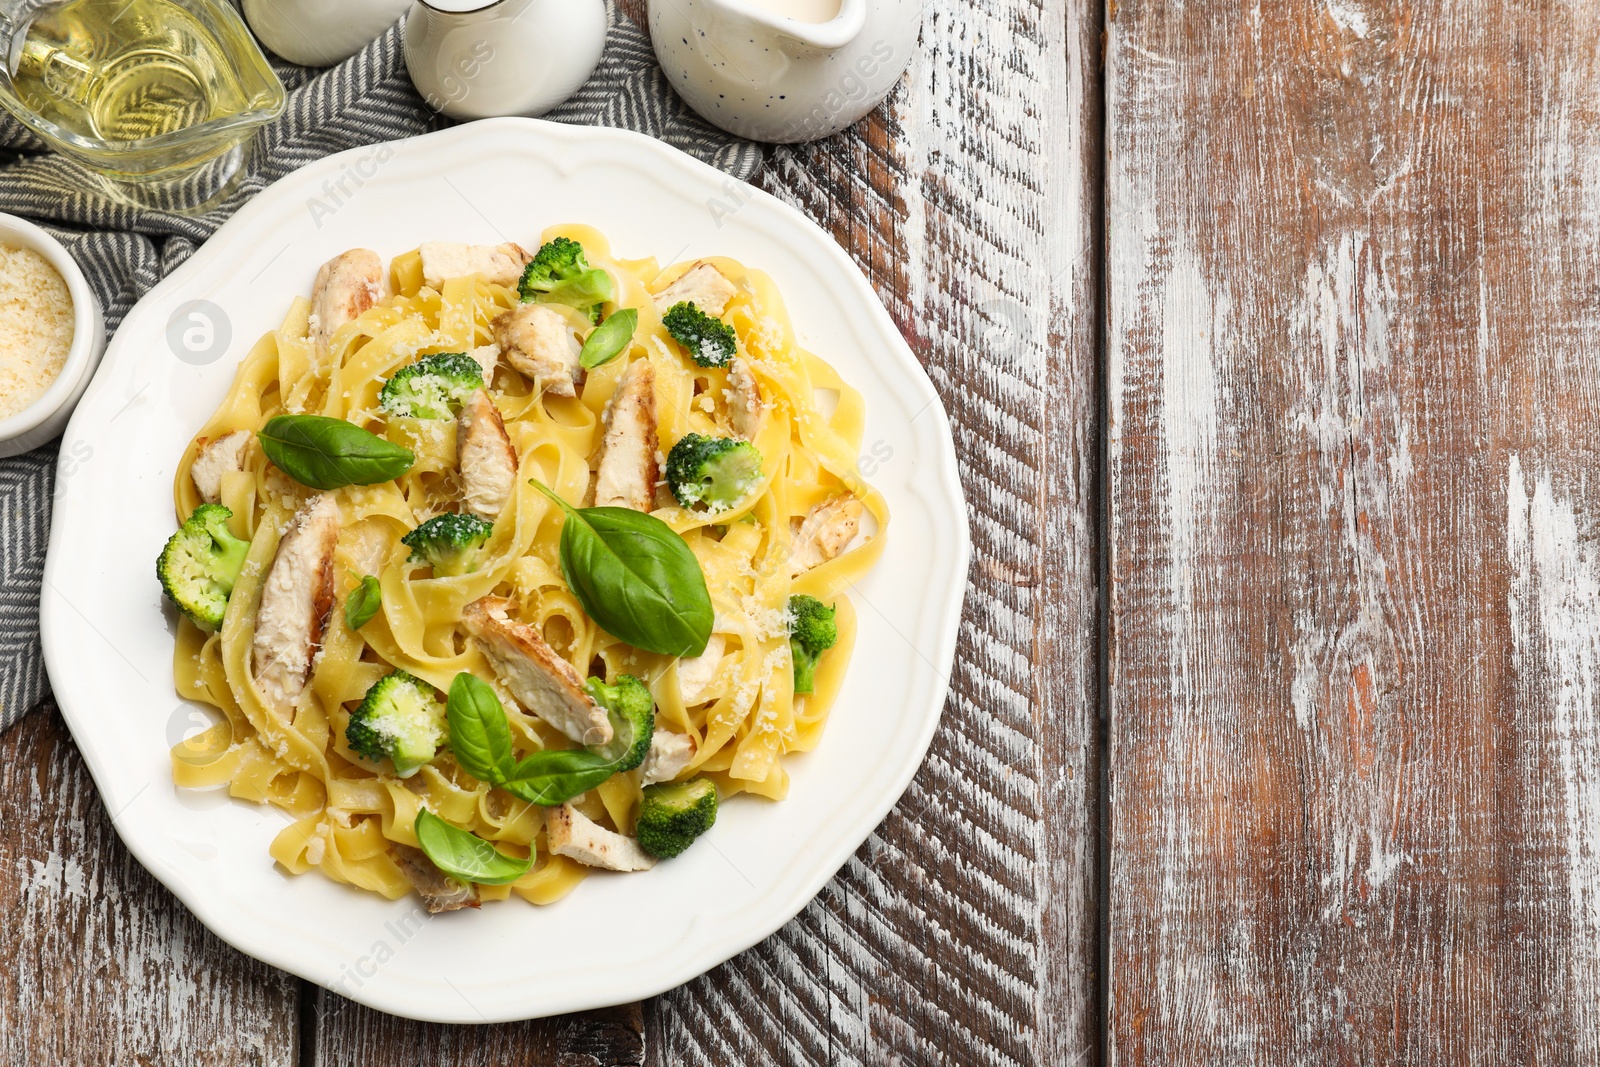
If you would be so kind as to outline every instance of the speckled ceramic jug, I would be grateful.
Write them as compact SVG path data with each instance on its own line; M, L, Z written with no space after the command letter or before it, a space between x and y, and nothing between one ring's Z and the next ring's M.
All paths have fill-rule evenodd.
M670 82L690 106L712 123L736 135L769 142L801 142L829 136L865 116L889 93L911 60L918 38L923 0L842 0L837 17L822 23L802 22L744 0L649 0L650 27L656 54Z

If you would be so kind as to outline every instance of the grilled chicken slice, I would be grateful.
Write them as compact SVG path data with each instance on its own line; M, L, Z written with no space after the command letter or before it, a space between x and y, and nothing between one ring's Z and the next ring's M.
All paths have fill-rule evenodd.
M656 783L672 780L687 767L695 755L697 744L693 736L658 729L653 734L650 748L641 767L641 785L647 786Z
M191 476L198 491L204 502L214 504L220 502L223 474L244 470L250 441L253 435L249 430L236 430L203 443L191 467Z
M261 595L252 648L252 660L256 685L269 704L285 714L300 696L311 675L335 595L334 554L340 530L338 505L330 494L320 494L310 499L295 516L279 543Z
M510 287L517 286L526 265L534 256L520 246L509 242L497 246L439 242L430 242L420 245L420 250L425 284L438 291L447 280L478 274L490 283Z
M604 829L568 803L549 809L547 816L547 843L552 854L565 856L589 866L624 872L648 870L655 865L655 859L643 850L635 839Z
M581 345L571 324L559 313L546 306L534 303L526 303L503 313L493 323L493 335L502 355L511 366L533 381L536 391L547 391L560 396L575 397L575 384L581 371L579 359Z
M653 298L658 308L663 313L679 302L690 301L708 315L719 317L725 312L728 304L738 293L738 288L711 264L699 263Z
M713 633L709 638L705 650L700 656L688 659L680 659L677 665L677 677L680 690L680 697L685 707L691 707L704 701L706 688L713 680L724 656L726 645L725 638L720 634Z
M509 439L501 415L486 391L479 389L465 402L459 415L457 447L462 484L463 504L468 511L492 522L497 520L513 492L518 469L518 457Z
M597 474L595 501L596 507L620 507L648 513L653 510L658 471L657 456L659 447L656 418L655 381L653 367L648 360L638 359L629 366L604 412L605 433Z
M479 908L481 904L478 886L461 882L445 874L421 851L404 845L394 844L389 849L390 856L416 890L430 914L435 914L468 908Z
M517 701L577 743L591 746L604 744L612 740L613 730L605 710L597 705L584 688L584 679L542 639L537 630L508 618L509 599L485 597L466 606L462 621L476 640L501 681Z
M864 508L860 500L852 496L841 496L813 507L795 532L791 552L791 575L797 576L838 556L856 535Z
M353 249L329 260L319 270L314 284L310 320L311 336L319 352L325 353L329 340L338 329L378 303L384 296L384 267L376 252L368 249Z
M765 408L756 380L748 362L741 357L735 357L729 366L727 400L731 426L738 436L753 442L759 430Z

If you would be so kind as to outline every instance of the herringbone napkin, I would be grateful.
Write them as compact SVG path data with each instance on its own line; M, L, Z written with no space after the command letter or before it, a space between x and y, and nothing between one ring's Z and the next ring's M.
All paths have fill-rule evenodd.
M114 330L131 306L184 260L247 200L284 175L320 157L347 149L429 131L449 123L429 110L412 87L403 62L399 27L395 27L348 61L322 72L275 61L274 66L290 93L285 113L258 137L252 170L226 204L200 218L189 218L135 211L88 192L82 171L63 158L45 153L43 143L0 111L0 211L31 217L64 242L84 269L104 308L108 331ZM0 463L0 731L41 701L48 691L37 622L55 476L55 443ZM645 33L608 0L609 34L601 65L577 95L545 117L562 122L627 128L655 136L741 179L751 176L764 158L760 146L728 137L697 118L668 87Z

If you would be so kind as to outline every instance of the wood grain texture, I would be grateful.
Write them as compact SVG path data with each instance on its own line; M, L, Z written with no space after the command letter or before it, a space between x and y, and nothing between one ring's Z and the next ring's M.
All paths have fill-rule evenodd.
M636 1067L644 1063L643 1028L640 1005L636 1004L528 1022L478 1026L452 1026L412 1022L366 1008L326 990L314 989L307 991L315 1008L307 1024L315 1031L303 1063L347 1065L481 1064L496 1067Z
M222 950L217 983L269 982L279 999L254 1017L234 992L204 1033L167 1026L148 1063L188 1062L189 1050L249 1048L251 1027L270 1020L276 1042L260 1063L395 1065L422 1062L587 1066L607 1064L1073 1064L1090 1059L1095 1045L1095 796L1097 775L1094 563L1100 14L1081 0L1004 0L983 10L951 0L929 6L923 48L897 95L863 124L824 143L775 151L760 183L825 226L861 264L932 377L953 420L977 549L952 694L929 760L903 802L816 901L776 936L701 979L644 1005L502 1027L431 1027L386 1016ZM173 1010L128 989L122 1011L145 1016L112 1019L116 1041L136 1044ZM88 1011L115 1002L80 975L61 976ZM27 750L15 762L23 774L50 765L48 752ZM31 1025L59 1036L70 1026L66 1013ZM176 923L193 922L159 890L155 896ZM876 462L916 463L905 454Z
M1594 107L1600 10L1591 5L1327 2L1120 1L1108 23L1110 492L1113 581L1110 1044L1114 1064L1593 1063L1600 1054L1600 515L1594 475L1600 264L1600 112Z
M0 1064L226 1065L230 1067L277 1067L297 1062L296 979L234 952L208 932L125 851L55 708L39 707L0 738L0 922Z
M862 266L929 372L952 418L976 547L952 695L926 764L900 805L813 904L772 939L647 1006L649 1062L662 1065L869 1064L1073 1064L1093 1047L1095 709L1092 525L1099 26L1092 5L1011 0L983 6L936 0L927 7L922 50L890 105L845 134L814 145L776 150L760 183L825 226Z

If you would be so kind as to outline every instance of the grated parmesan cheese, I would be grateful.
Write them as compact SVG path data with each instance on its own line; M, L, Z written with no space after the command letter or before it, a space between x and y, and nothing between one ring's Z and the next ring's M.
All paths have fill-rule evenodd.
M62 372L74 334L74 311L68 287L57 270L39 253L31 249L0 246L0 419L18 414L39 398Z

